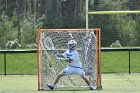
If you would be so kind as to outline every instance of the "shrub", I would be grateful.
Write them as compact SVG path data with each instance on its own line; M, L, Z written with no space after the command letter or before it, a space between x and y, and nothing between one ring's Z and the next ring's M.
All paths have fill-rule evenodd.
M26 48L30 48L31 49L36 48L37 45L34 43L30 43L32 44L28 44L27 43Z
M20 46L18 39L16 39L12 41L7 41L6 46L6 48L11 49L16 49L21 48L21 44Z

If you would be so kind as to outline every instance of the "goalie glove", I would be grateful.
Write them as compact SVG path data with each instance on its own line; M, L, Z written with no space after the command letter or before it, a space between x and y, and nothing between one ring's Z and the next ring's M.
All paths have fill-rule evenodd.
M62 58L61 57L57 57L57 62L61 62L62 60Z

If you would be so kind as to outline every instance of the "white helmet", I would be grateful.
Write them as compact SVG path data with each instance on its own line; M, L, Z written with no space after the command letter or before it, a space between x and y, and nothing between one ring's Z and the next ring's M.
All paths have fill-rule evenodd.
M73 40L70 40L68 43L68 45L73 44L75 47L77 45L77 41Z

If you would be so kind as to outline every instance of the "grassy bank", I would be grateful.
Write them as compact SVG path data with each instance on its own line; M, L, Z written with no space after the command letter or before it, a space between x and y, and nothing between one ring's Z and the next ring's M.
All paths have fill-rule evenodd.
M6 65L7 70L7 74L37 74L37 60L36 53L29 54L25 53L27 54L7 54L6 57L7 62ZM116 73L123 72L128 72L129 63L129 59L128 56L129 58L128 52L102 52L102 71L103 73L118 72ZM139 64L140 56L140 52L131 52L131 72L140 72L140 62ZM4 74L4 55L2 54L0 54L0 74Z

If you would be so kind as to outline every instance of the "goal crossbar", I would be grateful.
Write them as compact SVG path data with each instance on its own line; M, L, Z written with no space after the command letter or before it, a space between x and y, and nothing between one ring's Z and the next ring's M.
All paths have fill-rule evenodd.
M140 14L140 11L90 11L86 13L89 14L100 14L98 15L105 14L111 14L109 15L116 14Z

